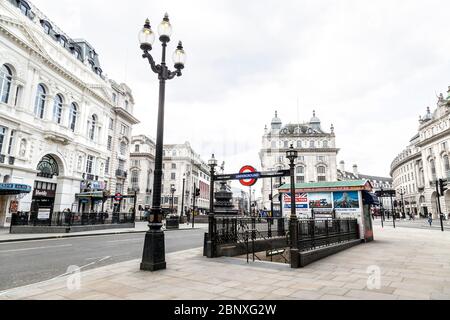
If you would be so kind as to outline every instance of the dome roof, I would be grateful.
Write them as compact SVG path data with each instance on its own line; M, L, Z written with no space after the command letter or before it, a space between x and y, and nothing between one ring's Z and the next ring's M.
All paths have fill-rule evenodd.
M316 113L317 112L313 111L313 117L310 122L310 124L320 124L321 122L321 120L320 119L316 117Z
M276 110L275 115L275 116L272 120L272 125L277 124L282 124L282 122L280 118L278 118L278 113Z

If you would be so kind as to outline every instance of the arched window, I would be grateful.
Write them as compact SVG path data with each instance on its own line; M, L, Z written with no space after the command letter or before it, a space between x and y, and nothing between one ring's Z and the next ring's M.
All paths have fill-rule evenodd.
M7 66L3 65L0 70L0 101L4 103L8 103L11 89L12 77L12 73L11 69Z
M48 34L50 34L52 29L52 27L50 23L48 21L42 20L41 23L45 33Z
M30 10L30 6L24 1L20 1L19 8L24 15L28 16L29 10Z
M302 141L297 141L297 148L300 148L298 149L302 148Z
M44 117L45 105L46 93L47 95L45 87L41 84L39 84L36 96L35 103L35 114L37 118L43 119Z
M53 121L59 124L61 123L62 110L63 106L63 99L61 95L59 94L57 94L54 99L53 119Z
M318 182L325 182L326 180L326 167L324 166L319 166L318 168L317 166Z
M48 155L45 155L39 163L37 167L38 175L39 177L52 178L59 175L59 167L56 161L52 156Z
M123 156L127 155L126 154L127 149L127 145L125 141L122 141L120 144L120 154Z
M300 184L301 183L305 183L305 168L306 167L300 166L296 168L296 172L297 176L296 179L296 183Z
M69 127L74 133L75 131L76 125L78 113L78 109L76 104L74 103L72 103L70 107L69 120Z
M94 141L95 137L95 132L97 124L97 117L96 115L92 115L91 119L88 122L89 133L88 134L90 140L93 141Z

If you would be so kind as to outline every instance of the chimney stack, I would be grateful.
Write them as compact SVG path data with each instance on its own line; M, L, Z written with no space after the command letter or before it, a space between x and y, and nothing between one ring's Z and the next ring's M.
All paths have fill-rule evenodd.
M353 166L353 171L354 175L359 176L358 167L356 164L354 165Z
M341 161L339 165L339 169L341 172L345 172L345 162L343 161Z

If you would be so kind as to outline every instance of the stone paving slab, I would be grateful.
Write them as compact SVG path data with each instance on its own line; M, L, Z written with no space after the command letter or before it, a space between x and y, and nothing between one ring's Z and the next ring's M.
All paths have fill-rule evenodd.
M358 246L346 251L317 262L303 269L291 269L288 265L258 262L247 264L245 260L230 258L208 259L203 257L201 248L166 255L168 270L151 273L139 271L140 260L134 260L81 273L79 290L70 290L67 285L67 281L73 279L73 275L60 278L54 280L0 293L0 300L20 299L35 300L45 299L98 300L227 300L231 299L236 300L314 300L450 300L450 244L450 233L438 233L428 230L400 228L394 229L375 227L375 242ZM368 288L369 278L379 273L381 277L377 288ZM375 270L375 274L368 273L368 268Z

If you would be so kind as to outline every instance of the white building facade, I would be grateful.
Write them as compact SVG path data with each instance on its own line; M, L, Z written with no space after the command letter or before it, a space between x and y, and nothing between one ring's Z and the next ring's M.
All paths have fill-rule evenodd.
M201 159L200 155L196 153L188 142L181 144L164 145L163 171L162 198L162 207L165 212L170 212L172 205L172 185L176 191L173 194L173 203L174 213L181 214L183 202L183 183L184 185L184 208L183 212L192 211L194 204L193 202L195 189L200 189L200 196L196 197L195 207L198 208L199 212L204 214L209 210L210 188L210 180L209 168L206 162Z
M129 193L137 192L138 196L137 201L139 211L145 210L145 208L151 207L153 202L152 195L153 197L153 192L156 146L154 141L144 135L132 136L130 160L131 164L129 180Z
M425 116L420 118L420 124L418 132L414 138L410 141L410 145L393 161L391 168L391 175L393 179L394 188L397 192L397 201L404 201L406 213L410 213L414 215L426 217L431 213L436 220L438 217L436 182L439 179L448 179L450 172L450 163L449 159L450 153L449 147L450 139L450 91L447 99L440 95L437 107L433 113L432 113L429 107ZM442 212L448 216L450 209L450 191L446 191L440 200Z
M132 125L138 122L132 115L134 102L131 91L127 86L108 80L100 66L98 55L86 40L75 40L69 37L28 1L9 0L0 2L0 182L32 186L32 192L22 196L0 195L0 226L5 225L12 211L38 211L42 210L59 211L69 208L73 210L100 210L100 200L75 197L84 191L114 193L117 188L127 188L126 174L118 175L115 169L121 168L126 173L129 163L129 149ZM105 204L112 207L113 202Z
M270 129L266 127L262 142L262 148L260 154L261 166L263 171L268 171L289 168L289 161L286 157L286 153L292 144L299 154L296 164L296 183L324 182L337 181L337 157L339 150L336 146L336 138L333 125L328 133L322 129L321 121L314 111L312 120L306 123L282 125L283 123L276 113L272 121ZM270 199L271 189L272 185L270 179L263 180L262 199L262 207L269 209L271 206ZM278 178L273 181L274 189L281 184ZM291 180L288 178L281 182L287 182Z

